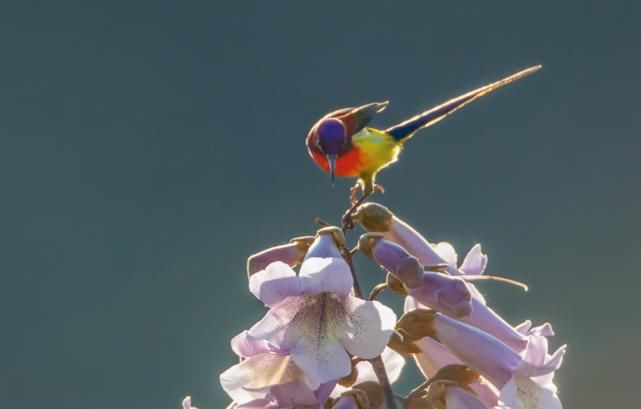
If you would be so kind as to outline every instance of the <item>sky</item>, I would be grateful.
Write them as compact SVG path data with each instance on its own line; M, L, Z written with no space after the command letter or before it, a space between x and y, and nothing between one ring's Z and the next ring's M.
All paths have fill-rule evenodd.
M378 180L387 191L374 197L434 241L451 241L461 257L477 242L489 256L488 272L528 282L528 294L501 284L479 283L492 306L515 324L525 319L554 324L553 347L568 343L566 359L556 378L565 408L634 407L637 403L641 300L638 295L641 216L641 153L639 3L630 1L447 2L417 1L291 2L199 1L5 1L0 4L0 259L0 394L5 407L93 408L176 408L187 393L201 409L224 407L228 402L217 376L236 360L228 345L231 337L261 318L265 308L248 292L244 261L250 254L300 235L314 234L316 216L336 223L346 206L350 179L335 184L309 158L303 141L310 126L327 111L389 98L389 107L372 125L387 127L435 104L530 65L544 64L542 71L479 100L409 141L400 162L382 172ZM382 272L364 259L357 262L367 287L383 279ZM412 369L397 387L404 392L420 381ZM353 244L361 232L357 231L347 237Z

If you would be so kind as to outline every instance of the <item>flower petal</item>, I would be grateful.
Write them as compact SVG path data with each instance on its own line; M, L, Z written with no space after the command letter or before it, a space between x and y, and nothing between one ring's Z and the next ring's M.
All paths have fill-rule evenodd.
M349 295L345 301L345 306L349 315L345 322L341 342L349 352L358 357L366 359L371 359L381 354L389 341L396 323L396 315L393 310L377 301L366 301Z
M441 258L442 258L450 265L456 267L457 263L458 256L453 246L448 242L438 242L440 243L433 244L434 248Z
M562 405L557 395L552 390L541 387L528 378L517 376L509 381L500 391L500 399L502 403L512 409L562 409Z
M183 399L182 404L183 409L198 409L198 408L191 406L191 396L187 396Z
M532 377L541 377L557 370L562 365L563 359L567 349L567 345L563 345L556 350L551 356L547 355L543 364L533 364L524 359L518 369L519 373L525 376ZM528 357L529 360L534 358Z
M295 407L309 405L318 405L316 396L304 382L298 381L296 382L286 383L273 386L270 390L270 395L277 405L277 407L282 408Z
M483 402L473 395L458 387L452 386L447 388L445 399L445 407L448 409L487 409Z
M555 334L553 328L551 324L547 322L539 326L532 328L529 330L529 334L534 335L547 337L548 336L554 336Z
M532 324L531 320L527 320L515 326L514 329L520 333L524 335L528 335L529 331L532 326Z
M438 252L435 245L430 244L423 236L405 222L393 216L388 231L383 232L384 238L396 242L406 249L409 253L418 258L421 263L426 266L447 263L449 264Z
M432 338L426 337L415 342L415 344L422 352L413 355L420 370L426 378L430 378L435 375L439 369L445 366L455 364L461 364L461 360L452 354L447 347Z
M437 314L434 321L434 327L437 337L451 352L465 363L486 377L496 386L500 388L509 380L522 361L521 356L495 337L481 330L441 314Z
M295 272L290 266L280 261L276 261L268 265L266 269L258 272L252 275L249 280L249 288L252 293L264 303L269 306L275 305L287 297L300 295L302 291L300 281Z
M459 318L468 315L472 312L471 299L471 295L465 283L459 278L444 274L427 271L424 272L421 286L414 288L406 288L409 295L417 299L420 303L433 309L451 316Z
M470 315L460 318L461 321L478 328L494 336L505 343L517 352L522 352L528 344L528 338L516 330L493 310L475 298L471 299L472 310Z
M238 355L244 357L250 357L262 353L269 352L270 350L266 341L254 338L249 335L248 331L244 331L236 336L231 340L231 347L234 352Z
M280 409L275 402L269 399L262 398L258 399L242 404L233 405L233 409Z
M318 403L323 406L330 396L334 388L337 384L337 381L333 381L321 384L314 392Z
M381 355L386 372L389 380L392 384L397 381L401 374L403 368L405 364L405 360L402 355L388 347L385 348ZM360 361L355 365L358 375L352 385L357 385L366 382L374 382L378 383L378 379L370 362L366 361ZM337 384L331 394L332 397L337 397L350 388Z
M319 383L324 383L336 380L347 375L351 372L351 360L344 348L338 340L329 334L325 333L320 333L313 337L307 336L301 337L291 351L292 357L297 366L309 376Z
M341 231L336 227L328 227L329 231L321 232L325 229L321 229L315 238L308 250L305 258L315 257L324 258L341 258L341 254L336 241L336 235L330 231L335 229ZM337 234L342 235L342 232Z
M484 273L488 260L487 255L483 254L480 244L476 244L468 253L465 258L462 264L459 268L460 271L467 275L480 275Z
M469 385L471 389L475 392L479 400L484 403L486 407L490 408L499 409L494 407L498 404L499 390L486 380L482 379L481 382L476 382Z
M350 293L353 283L351 272L348 265L342 258L324 257L310 257L305 260L300 269L299 275L301 286L302 294L309 295L313 295L326 292L346 295Z
M312 390L318 388L318 383L306 376L293 362L290 356L277 355L268 353L263 353L249 358L238 364L231 367L220 375L220 381L223 388L232 399L239 404L243 404L253 400L265 398L275 385L303 382Z
M247 272L249 277L257 272L265 269L271 262L279 261L283 262L291 266L296 265L301 263L307 250L311 244L312 237L299 237L286 244L281 245L270 248L250 256L247 261Z
M308 297L290 297L285 299L267 311L264 317L247 331L249 336L266 341L278 348L284 350L290 350L295 344L300 335L300 329L297 323L291 323L297 315L307 304Z

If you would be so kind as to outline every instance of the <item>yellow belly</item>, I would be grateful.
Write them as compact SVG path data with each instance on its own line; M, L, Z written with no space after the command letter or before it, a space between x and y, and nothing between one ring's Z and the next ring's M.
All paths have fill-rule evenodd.
M352 142L354 146L360 152L363 166L361 170L361 177L372 174L396 161L401 150L401 145L389 135L383 131L376 129L367 127L352 136Z

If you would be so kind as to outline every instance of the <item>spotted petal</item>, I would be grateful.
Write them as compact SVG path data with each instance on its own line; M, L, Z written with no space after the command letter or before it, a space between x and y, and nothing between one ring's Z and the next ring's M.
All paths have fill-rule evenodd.
M291 351L292 357L297 366L317 382L324 383L336 380L347 375L351 372L351 360L341 343L333 336L325 332L320 332L311 336L304 336L300 338L295 346Z
M300 311L304 309L307 304L308 297L289 297L272 307L259 322L249 329L248 335L254 338L266 341L278 348L285 350L290 350L296 343L300 335L300 329L298 325L291 325L292 321L297 317L301 316Z
M382 353L392 334L396 321L396 315L393 310L377 301L366 301L355 297L349 296L346 301L345 305L348 315L343 330L341 341L344 346L349 352L358 357L366 359L370 359L375 357Z
M504 385L500 392L500 399L504 405L512 409L562 409L562 405L558 397L553 390L543 387L539 385L531 379L524 377L517 376Z

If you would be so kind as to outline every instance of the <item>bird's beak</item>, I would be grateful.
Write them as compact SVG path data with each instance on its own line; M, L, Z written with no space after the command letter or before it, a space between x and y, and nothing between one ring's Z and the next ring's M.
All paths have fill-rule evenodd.
M327 160L329 165L329 171L332 183L333 185L335 181L335 170L337 155L326 155Z

